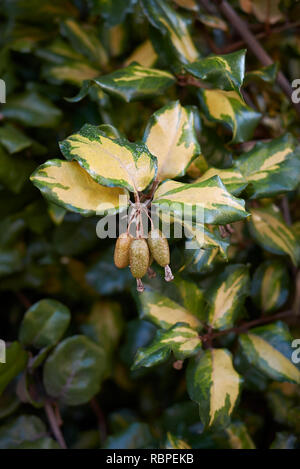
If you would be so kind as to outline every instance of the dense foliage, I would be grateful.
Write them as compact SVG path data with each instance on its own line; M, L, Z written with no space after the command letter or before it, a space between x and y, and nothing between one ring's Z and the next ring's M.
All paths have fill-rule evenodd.
M0 339L6 342L6 363L0 363L0 448L290 448L300 447L300 339L300 283L300 236L299 203L300 198L299 95L286 85L300 76L299 1L234 0L229 2L179 0L0 0L0 77L6 84L6 101L0 109L0 292L1 298ZM148 277L140 267L133 267L139 256L131 257L131 271L138 280L138 293L129 268L119 269L114 265L115 239L97 237L96 226L103 215L119 213L136 202L136 237L144 236L140 216L152 207L162 208L161 221L170 209L172 225L184 226L186 239L168 238L173 281L164 282L172 279L166 243L155 249L148 241L154 260ZM257 48L239 36L237 21L263 44L268 64ZM179 211L193 206L189 217L181 220ZM194 208L204 208L202 221L197 220Z

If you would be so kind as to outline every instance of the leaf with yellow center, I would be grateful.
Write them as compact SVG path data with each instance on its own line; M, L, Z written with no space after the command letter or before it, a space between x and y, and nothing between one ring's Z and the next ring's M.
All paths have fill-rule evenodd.
M242 310L245 299L249 292L250 283L249 274L247 266L240 264L226 266L222 273L217 276L213 284L208 290L206 294L206 297L209 303L208 318L208 323L215 329L226 329L232 327Z
M240 335L239 339L242 351L249 363L273 380L300 384L300 371L299 366L292 361L293 348L291 347L292 339L287 326L283 323L279 321L270 325L255 328L251 329L249 333Z
M97 183L109 186L125 187L131 191L142 191L151 183L155 176L157 167L155 158L143 143L131 143L124 139L108 138L97 126L85 125L78 133L70 136L60 144L62 152L67 159L71 160L75 159L90 175Z
M207 117L212 120L222 123L230 127L232 131L232 142L236 143L246 141L250 139L260 119L261 115L248 107L237 91L226 91L219 89L208 89L199 91L198 95Z
M281 215L279 209L275 205L271 205L264 208L256 208L250 210L252 216L249 221L249 227L252 235L258 244L268 251L281 255L288 254L296 266L300 258L299 246L293 232L289 226L287 226Z
M191 399L199 404L199 412L201 420L206 427L210 426L219 427L227 426L230 421L230 417L233 411L239 396L241 380L239 375L233 367L232 361L232 357L229 351L225 349L210 349L191 360L188 366L187 373L187 388Z
M127 191L125 189L104 187L95 182L81 167L77 162L69 162L56 159L57 160L50 160L37 168L30 178L33 183L42 193L48 200L69 210L86 216L97 215L119 211L127 207L129 198Z
M204 181L216 175L220 177L225 186L229 192L235 195L239 195L247 185L247 181L246 180L238 169L234 167L233 168L223 169L216 168L210 167L204 174L198 178L195 182L199 182Z
M153 204L159 210L173 213L177 217L188 220L192 219L198 223L222 224L229 223L243 219L249 215L244 208L245 204L244 200L235 197L229 193L219 177L215 176L207 180L201 182L190 184L186 184L168 180L160 185L154 195Z
M157 176L159 180L171 179L184 175L187 168L193 159L195 159L201 152L199 142L198 144L194 123L194 115L193 110L189 107L182 107L178 100L165 106L154 113L150 119L144 134L143 140L152 154L157 157L158 168L158 172Z

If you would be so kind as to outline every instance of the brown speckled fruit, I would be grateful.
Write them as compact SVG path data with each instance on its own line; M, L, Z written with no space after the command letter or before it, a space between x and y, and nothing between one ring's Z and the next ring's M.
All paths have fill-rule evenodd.
M150 255L148 246L146 240L141 238L142 239L135 239L131 242L129 251L130 265L130 269L132 274L134 278L140 279L146 274L149 264Z
M164 267L170 263L170 254L169 245L167 239L160 230L151 230L148 235L148 244L152 255L154 259L160 266Z
M133 240L132 236L131 236L127 233L121 233L116 242L114 254L114 262L117 268L124 268L128 266L129 264L129 252L131 243Z

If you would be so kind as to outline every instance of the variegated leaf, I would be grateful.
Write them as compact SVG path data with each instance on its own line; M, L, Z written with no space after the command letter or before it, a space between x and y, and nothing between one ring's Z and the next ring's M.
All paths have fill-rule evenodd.
M253 81L260 81L264 83L269 83L273 84L275 82L278 71L278 64L276 63L272 63L274 64L269 65L258 70L256 70L250 71L246 73L244 81L244 85L252 82Z
M159 180L172 179L184 175L187 168L193 159L195 159L201 152L199 142L198 144L194 123L194 115L193 110L189 107L183 107L178 100L165 106L154 113L149 121L144 134L143 140L152 154L157 157L158 169L157 175Z
M187 219L194 219L197 223L222 224L229 223L243 219L249 215L244 208L245 204L244 200L235 197L229 193L219 177L215 176L202 182L187 184L168 180L160 185L154 195L153 204L163 211L169 211L177 217L183 217L183 213Z
M97 29L90 26L90 25L85 27L81 24L76 21L72 18L67 18L61 25L62 34L68 39L72 46L74 50L82 54L89 59L90 62L103 66L107 64L108 58L105 50L98 38Z
M188 10L193 11L198 11L198 6L196 0L173 0L177 5Z
M57 160L50 160L37 168L30 178L33 183L42 193L48 200L69 210L87 216L94 215L98 215L121 210L127 208L129 197L126 189L105 187L98 184L81 167L77 162L68 162L56 159Z
M235 195L239 195L245 188L248 184L246 180L238 169L234 167L226 169L221 169L212 167L207 170L202 176L198 178L195 182L200 182L209 179L214 176L219 176L227 189L231 193Z
M62 142L60 144L61 151L68 160L76 159L81 166L85 169L96 182L108 186L115 186L124 187L132 191L141 191L147 187L152 181L156 174L156 158L151 154L143 143L131 143L125 139L112 139L108 137L96 126L85 124L78 133L72 135Z
M125 62L125 66L128 66L134 62L137 63L143 67L150 68L154 65L157 60L158 56L154 49L150 40L146 40L146 41L139 45L128 58Z
M77 86L82 86L84 80L89 80L99 75L99 70L89 64L82 61L73 61L69 60L62 64L53 64L47 65L43 67L42 72L43 77L49 81L55 83L61 83L65 82L70 83Z
M177 437L169 432L167 432L167 438L166 443L164 447L166 449L191 449L191 446L189 445L183 440Z
M208 290L206 294L206 297L209 304L208 313L208 323L215 329L226 329L232 327L235 323L236 319L241 315L245 299L249 292L250 282L248 266L241 264L240 264L226 266L222 273L215 277L213 284Z
M175 77L168 72L152 68L148 68L141 66L138 64L132 64L124 68L119 69L107 75L103 75L92 79L90 82L86 83L79 97L81 99L88 93L89 85L93 84L97 85L104 91L128 102L148 98L162 94L164 91L175 83Z
M215 426L219 428L228 425L232 413L236 404L240 391L241 380L239 375L233 367L231 353L225 349L208 349L200 355L192 359L187 368L187 388L191 399L199 404L199 412L202 423L206 426Z
M256 270L253 277L251 291L251 295L255 303L261 310L263 314L272 312L281 308L287 300L289 293L289 274L286 265L279 261L276 260L272 261L264 261Z
M167 330L158 330L154 341L148 346L138 350L132 369L136 369L142 367L149 367L154 366L168 359L172 351L176 359L184 359L197 353L201 347L201 342L198 333L187 325L183 323L179 323Z
M219 252L218 248L205 249L201 248L196 250L184 250L184 264L180 267L179 272L186 271L190 273L201 273L209 271L213 269L214 263L218 257L218 252Z
M226 32L229 30L227 23L221 18L217 16L203 13L200 13L198 17L200 22L206 26L210 28L220 30Z
M243 82L245 67L245 58L246 50L240 50L236 52L224 55L218 55L207 57L203 59L200 59L190 64L185 65L185 69L194 76L210 84L215 88L219 88L228 91L234 90L238 93L240 93L240 88Z
M164 329L168 329L177 323L185 323L193 329L197 330L201 328L202 326L201 322L197 316L176 302L158 292L146 288L142 295L139 296L138 301L138 308L141 319L149 320L158 326Z
M246 426L243 422L239 421L235 421L230 424L222 433L217 433L214 439L217 441L219 447L223 449L255 449L255 445L248 431Z
M285 135L267 143L257 143L254 148L248 152L243 154L236 162L237 166L248 182L247 193L250 198L254 199L265 197L272 197L281 193L292 190L296 187L299 182L300 174L300 158L295 152L295 140L289 135Z
M289 226L285 223L278 207L274 205L271 205L264 208L254 208L250 210L252 216L249 218L249 225L250 231L253 237L259 245L266 250L276 254L282 255L286 254L290 256L296 266L300 258L299 246L293 232Z
M234 143L246 141L250 139L261 117L261 114L254 111L248 106L236 91L226 91L218 89L209 89L205 90L200 90L198 94L202 106L208 118L208 119L222 123L230 127L232 131L232 142Z
M195 61L200 56L195 46L191 37L186 23L180 14L173 10L165 0L142 0L142 5L150 23L162 33L162 42L171 48L174 55L177 59L183 63L187 63Z
M293 347L291 347L292 339L287 326L283 323L279 321L270 325L259 327L252 329L247 333L239 335L239 340L243 354L247 357L247 361L263 373L273 380L300 384L300 366L293 363L292 358Z

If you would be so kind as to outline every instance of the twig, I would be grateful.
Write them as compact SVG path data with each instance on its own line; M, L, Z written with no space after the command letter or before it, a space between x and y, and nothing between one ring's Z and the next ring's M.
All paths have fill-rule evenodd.
M52 432L61 448L63 449L67 449L67 447L63 436L61 431L59 427L59 424L57 420L57 417L53 409L52 405L50 401L46 401L45 405L44 406L45 412L47 416Z
M199 337L205 344L209 343L216 338L226 335L230 333L240 333L244 332L249 329L259 325L265 324L269 322L272 322L285 317L291 316L295 313L291 310L289 310L277 314L272 316L261 317L261 318L248 322L236 327L213 333L209 331L208 333Z
M107 431L105 417L95 397L90 402L91 407L95 414L98 420L98 425L100 437L100 439L102 443L106 440L107 436Z

